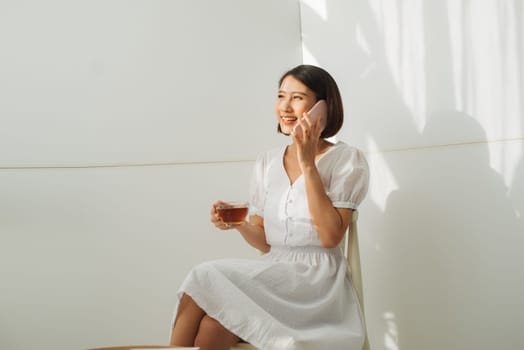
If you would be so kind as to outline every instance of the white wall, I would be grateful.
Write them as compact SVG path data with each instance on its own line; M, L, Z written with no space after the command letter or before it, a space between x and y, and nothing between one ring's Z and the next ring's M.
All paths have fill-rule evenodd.
M208 222L209 203L218 198L245 198L252 161L258 152L286 140L274 133L273 105L277 78L286 69L302 61L298 1L115 1L34 1L0 1L0 349L75 349L112 344L165 342L176 289L191 266L207 258L256 255L237 236L216 232ZM517 349L524 340L519 328L523 321L524 269L519 248L523 246L524 181L522 95L522 6L520 1L412 0L302 0L300 11L305 62L324 65L338 80L345 99L347 121L339 138L367 151L372 171L371 192L360 213L361 250L368 324L372 350Z
M365 303L372 350L414 350L515 349L523 347L524 335L520 329L524 321L524 266L521 249L524 245L524 120L522 111L524 56L523 8L521 1L417 0L303 0L301 5L304 59L308 63L316 63L333 72L343 92L348 117L340 138L367 151L372 173L370 195L361 208L360 227Z
M247 197L248 180L255 154L286 140L277 134L273 108L278 79L284 71L302 61L298 1L193 0L181 1L158 0L38 1L0 1L0 349L73 349L131 343L167 343L175 292L190 267L205 259L229 256L253 256L257 254L231 232L217 232L209 223L209 207L215 199L239 199Z

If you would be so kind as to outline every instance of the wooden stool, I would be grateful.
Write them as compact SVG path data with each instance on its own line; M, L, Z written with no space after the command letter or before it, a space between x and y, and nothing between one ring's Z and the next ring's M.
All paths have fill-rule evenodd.
M128 345L126 346L104 347L88 349L89 350L122 350L143 349L175 349L175 347L167 345ZM236 345L230 350L256 350L256 348L249 344L245 343L240 343ZM185 349L189 350L194 349L199 349L196 347L189 347L185 348L179 348L181 349Z
M124 346L104 347L88 349L89 350L122 350L143 349L174 349L177 347L166 345L128 345ZM180 349L185 349L189 350L194 349L199 349L196 347L188 347L184 348L180 347Z

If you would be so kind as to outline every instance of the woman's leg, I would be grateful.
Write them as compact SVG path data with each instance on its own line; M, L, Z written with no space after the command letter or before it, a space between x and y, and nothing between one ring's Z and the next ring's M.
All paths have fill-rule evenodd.
M191 297L184 293L179 303L177 314L173 328L172 337L171 335L170 345L181 346L194 346L195 339L200 327L201 321L205 315L205 313L195 302Z
M225 328L218 321L206 315L201 320L194 346L199 346L201 350L229 350L234 345L239 342L240 338Z

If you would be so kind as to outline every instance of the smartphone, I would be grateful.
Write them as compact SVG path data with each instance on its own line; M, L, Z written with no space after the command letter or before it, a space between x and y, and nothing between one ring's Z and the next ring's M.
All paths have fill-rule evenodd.
M326 125L327 115L327 104L325 100L320 100L315 103L315 105L307 112L312 123L314 124L318 120L320 120L321 131L323 131ZM298 123L294 128L294 132L300 137L302 137L302 128Z

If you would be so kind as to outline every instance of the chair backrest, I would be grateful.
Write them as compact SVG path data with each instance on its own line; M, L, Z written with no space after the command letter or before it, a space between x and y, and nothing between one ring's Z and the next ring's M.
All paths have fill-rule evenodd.
M348 231L341 244L343 252L347 259L349 272L351 276L353 286L357 294L363 315L364 328L366 331L365 341L362 350L369 350L369 344L367 334L365 318L362 279L360 260L358 236L357 219L358 221L358 212L354 209L352 216L352 221L348 229Z

